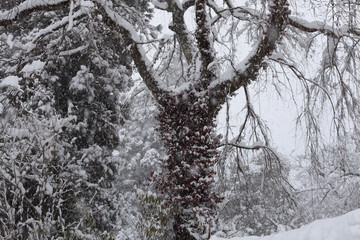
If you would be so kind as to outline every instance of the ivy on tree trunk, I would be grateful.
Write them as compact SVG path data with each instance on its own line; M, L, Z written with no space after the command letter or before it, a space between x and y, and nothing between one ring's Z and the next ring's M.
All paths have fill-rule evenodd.
M159 114L159 132L166 148L168 156L164 163L164 169L157 185L158 188L163 194L165 201L174 212L173 221L173 228L175 235L175 239L194 239L186 228L195 229L197 233L206 233L209 222L215 214L216 203L220 200L219 196L212 192L212 187L214 180L214 168L215 160L218 154L216 148L219 143L219 139L215 132L215 125L213 117L209 114L208 107L208 96L201 96L197 95L193 92L187 91L173 98L167 98L161 101L167 103L161 106L161 110ZM207 216L204 223L199 217Z

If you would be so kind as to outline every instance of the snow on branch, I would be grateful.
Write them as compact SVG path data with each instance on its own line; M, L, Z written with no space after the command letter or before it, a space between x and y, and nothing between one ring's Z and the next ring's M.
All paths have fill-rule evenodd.
M81 8L81 9L72 14L72 16L67 16L58 21L43 29L36 33L31 42L27 43L23 49L25 49L29 51L33 50L36 46L36 42L43 37L69 24L70 18L72 21L74 20L82 17L87 14L91 12L91 8Z
M226 18L230 15L240 20L250 21L251 19L256 18L258 18L257 19L261 17L261 13L258 11L254 9L252 9L248 7L243 6L239 6L235 7L232 3L229 2L225 4L227 4L228 8L224 8L220 7L213 1L208 1L207 4L216 14L216 16L211 19L211 25L212 25L220 19L222 18Z
M0 12L0 26L6 26L10 24L18 19L22 17L30 14L35 11L44 10L50 11L58 8L68 4L70 0L28 0L23 2L17 6L9 10L3 11Z
M136 30L132 25L113 10L112 6L112 2L105 0L93 0L103 9L105 22L113 27L116 27L124 39L125 45L129 46L130 51L135 64L144 82L148 88L150 90L157 100L160 100L163 95L167 95L169 92L168 88L161 82L154 72L152 68L152 64L149 60L143 48L140 43L141 41L140 37Z
M229 146L241 149L248 150L259 150L263 149L272 153L273 155L278 156L278 155L275 150L268 146L260 142L257 142L252 145L248 145L241 143L237 144L231 143L227 143L221 144L217 147Z
M60 52L59 55L60 56L68 56L73 55L75 54L83 51L89 47L89 44L87 44L82 46L81 46L74 49L69 50Z
M118 14L112 9L112 3L111 1L103 0L95 0L104 10L106 14L107 17L117 26L122 29L124 33L130 37L133 42L140 42L140 38L134 27L127 21Z
M228 94L232 94L241 87L247 85L252 80L256 79L262 63L266 57L270 56L276 48L277 44L281 38L286 28L290 12L287 0L274 0L269 6L270 13L268 18L266 27L263 33L263 36L243 62L242 62L234 69L230 70L219 80L211 84L210 89L210 94L212 97L217 99L220 104L224 102Z
M339 38L345 36L356 35L354 36L360 37L360 30L358 29L348 27L350 26L345 25L339 28L336 28L321 21L314 21L310 22L306 20L294 16L290 16L289 19L289 24L294 27L306 32L320 32L330 37L335 38Z
M153 1L156 3L154 5L159 9L172 13L172 22L169 27L176 35L177 40L181 46L184 56L189 64L193 58L193 54L197 52L197 51L193 43L193 39L186 26L184 18L184 14L189 7L193 6L195 1L193 0L183 1L185 2L181 3L177 0L166 0L162 1ZM165 9L165 2L167 6ZM160 6L159 2L162 4Z
M291 26L306 32L310 32L311 33L316 32L320 32L330 37L339 38L345 36L360 36L360 29L356 28L351 28L350 26L346 25L337 28L322 21L308 21L304 19L300 18L296 16L289 16L288 23ZM239 19L243 19L249 16L256 18L261 18L261 14L259 11L243 6L239 6L235 7L229 0L225 1L228 7L227 9L223 9L216 6L216 4L209 0L209 4L217 14L217 16L225 16L225 18L230 11L231 15Z
M203 87L207 88L212 80L213 75L212 71L208 70L210 64L215 61L214 51L212 41L210 38L211 30L210 21L209 17L207 13L206 6L207 0L199 0L195 2L195 12L197 27L195 32L195 36L197 43L198 50L200 54L200 58L202 66L202 74L201 79Z
M36 46L37 41L45 36L50 34L59 29L69 24L70 16L66 16L61 19L62 20L57 21L46 27L37 31L31 38L30 41L24 44L18 41L12 41L12 35L8 36L4 33L5 34L0 35L0 40L5 41L6 41L11 49L14 46L24 51L29 52L33 50ZM72 14L71 18L73 21L82 17L86 15L92 11L92 9L88 7L85 7L80 9L74 13Z
M167 2L161 2L157 0L152 0L152 3L157 9L166 10L170 7L169 6Z

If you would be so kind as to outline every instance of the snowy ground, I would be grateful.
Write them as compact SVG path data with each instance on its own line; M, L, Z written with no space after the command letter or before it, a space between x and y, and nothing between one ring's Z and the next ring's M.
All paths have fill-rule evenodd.
M293 230L285 232L278 233L273 235L260 237L237 237L229 239L231 240L360 240L360 209L358 209L338 217L326 219L318 220L315 221L298 229ZM226 239L213 236L210 240L224 240Z

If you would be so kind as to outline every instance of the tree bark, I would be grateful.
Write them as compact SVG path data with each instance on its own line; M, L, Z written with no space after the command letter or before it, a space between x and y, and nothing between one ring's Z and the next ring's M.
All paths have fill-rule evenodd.
M174 222L173 227L175 239L182 240L195 239L186 228L194 229L196 233L203 234L206 232L207 226L215 214L216 203L221 200L212 190L215 160L217 156L217 148L220 139L215 135L215 127L214 118L209 114L207 100L208 102L208 96L200 96L190 91L181 94L174 98L170 98L164 101L169 103L161 107L161 111L159 117L160 124L159 131L167 150L168 156L164 163L164 172L162 177L159 181L158 188L164 195L165 200L174 212ZM200 222L198 216L205 217L205 222Z

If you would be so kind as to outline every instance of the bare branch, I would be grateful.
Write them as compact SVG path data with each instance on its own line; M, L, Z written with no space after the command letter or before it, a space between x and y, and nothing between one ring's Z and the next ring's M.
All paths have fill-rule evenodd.
M208 1L207 4L217 15L213 18L211 20L211 26L221 18L227 18L230 14L235 18L239 19L240 20L246 20L248 21L253 18L260 18L261 14L255 10L247 7L241 6L233 7L235 6L231 3L227 1L226 4L229 8L222 8L217 5L214 1Z
M236 71L231 73L229 78L227 75L225 80L220 80L212 83L210 90L210 97L217 99L216 105L224 103L225 100L228 94L232 94L241 87L247 85L252 80L256 79L261 67L261 64L267 56L271 55L276 48L278 42L281 38L288 22L288 17L290 13L287 0L274 0L269 7L270 14L267 25L262 38L245 60L237 67Z
M275 155L277 156L276 152L268 146L260 144L255 144L251 146L235 144L231 143L223 143L225 144L221 144L217 147L230 146L242 149L249 150L256 150L265 149L269 151Z
M242 144L226 143L220 145L217 147L225 147L223 146L233 147L237 148L241 150L248 150L253 151L262 150L266 153L274 157L277 162L277 163L281 170L283 167L280 161L281 158L280 157L278 153L270 147L266 145L260 144L255 144L250 146ZM286 179L282 177L281 177L284 181ZM290 183L289 185L291 186Z
M342 178L345 177L349 176L352 177L360 177L360 173L356 173L351 172L347 173L346 173L341 176Z

